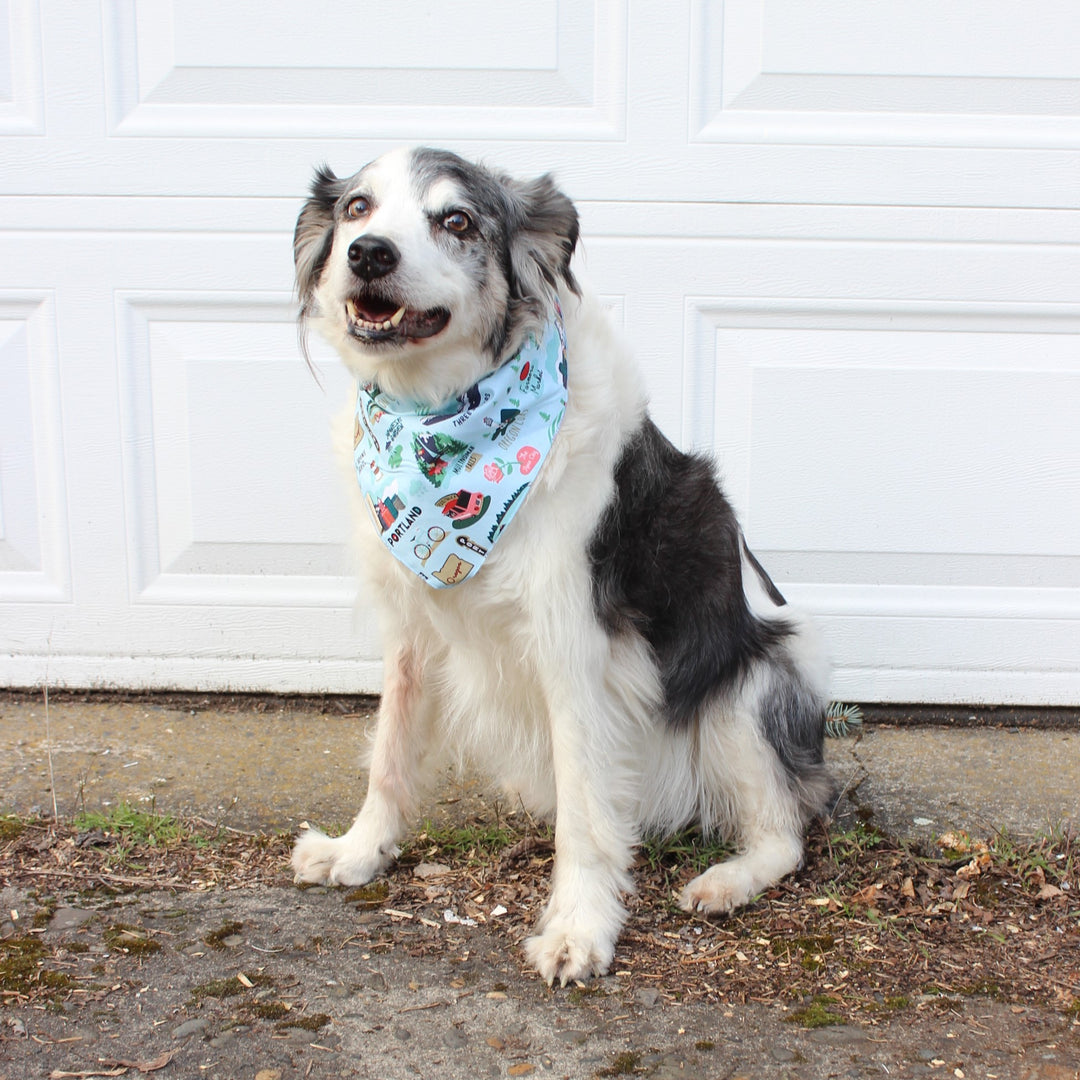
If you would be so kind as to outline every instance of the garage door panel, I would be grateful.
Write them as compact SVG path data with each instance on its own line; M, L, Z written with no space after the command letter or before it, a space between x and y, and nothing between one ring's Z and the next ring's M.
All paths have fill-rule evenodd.
M1033 372L1025 367L986 371L950 368L947 347L922 339L931 335L908 334L908 349L938 349L940 366L916 371L882 368L872 352L863 368L794 367L789 364L756 368L752 379L747 516L759 544L796 551L827 541L831 551L1023 555L1038 552L1080 559L1080 504L1056 498L1072 476L1080 475L1074 423L1080 401L1080 372ZM1015 342L1016 360L1023 361L1025 348L1038 349L1034 342ZM788 355L798 355L798 346L788 338Z
M346 400L347 376L339 364L324 365L321 388L297 356L294 307L288 296L234 297L219 293L208 306L183 294L119 295L117 323L126 329L119 359L122 393L128 401L125 464L133 595L136 601L282 603L341 603L347 562L341 547L348 530L330 450L329 413Z
M501 138L523 127L546 138L616 138L621 135L625 82L625 14L620 0L593 0L571 5L548 0L525 7L496 6L473 0L456 5L452 15L427 0L407 0L385 7L327 0L308 5L302 20L289 5L269 6L253 22L249 5L237 2L138 0L106 10L105 43L111 130L119 136L304 136L380 138L429 138L436 129L446 138Z
M70 600L69 538L67 532L66 489L54 298L51 292L0 293L0 400L3 404L3 421L0 425L0 600L66 602Z
M692 138L707 142L803 139L813 143L857 143L927 146L1036 145L1080 146L1080 60L1080 31L1068 0L1040 5L1019 19L1012 0L954 0L946 5L925 0L898 6L838 0L826 5L810 5L793 0L734 0L725 4L696 4L695 54L691 68Z
M44 106L43 61L39 0L5 0L0 6L0 136L42 135L44 131Z

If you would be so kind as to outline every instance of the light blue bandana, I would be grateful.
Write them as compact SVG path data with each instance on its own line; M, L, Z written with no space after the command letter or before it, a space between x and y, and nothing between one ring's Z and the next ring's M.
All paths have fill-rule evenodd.
M520 506L546 459L561 422L567 401L566 345L560 313L544 329L540 340L531 337L517 354L461 395L435 410L394 399L372 384L361 384L357 395L354 462L357 478L373 520L387 549L404 565L435 589L452 586L473 577Z

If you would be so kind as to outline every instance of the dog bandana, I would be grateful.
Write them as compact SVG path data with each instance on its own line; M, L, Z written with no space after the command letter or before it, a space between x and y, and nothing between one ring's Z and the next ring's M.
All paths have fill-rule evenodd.
M457 398L435 409L393 399L374 384L360 384L357 398L354 434L354 464L361 491L385 546L403 564L435 589L457 585L476 573L525 498L549 452L563 417L567 399L566 339L559 311L538 339L531 337L518 353Z

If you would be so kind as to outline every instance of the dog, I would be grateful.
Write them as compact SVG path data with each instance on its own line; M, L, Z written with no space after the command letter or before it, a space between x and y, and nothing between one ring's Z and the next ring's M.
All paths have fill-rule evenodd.
M811 621L790 608L749 548L708 460L676 450L649 417L643 384L628 346L572 265L579 236L578 212L548 175L521 181L446 151L423 147L390 151L347 179L319 168L295 228L294 250L301 332L315 328L337 351L361 388L348 417L362 602L378 613L384 649L384 686L373 742L366 800L348 832L334 839L311 828L296 843L291 860L297 881L359 886L390 867L433 765L445 751L471 761L498 780L533 813L554 819L555 854L548 903L524 951L548 985L604 973L612 962L637 842L693 824L736 841L739 852L691 880L680 897L686 911L723 914L747 903L801 865L806 827L828 811L833 787L822 758L828 667ZM515 460L512 440L523 414L533 420ZM514 396L529 380L547 387L536 400ZM428 485L446 502L420 507ZM455 532L474 521L487 532ZM397 476L405 458L414 472Z

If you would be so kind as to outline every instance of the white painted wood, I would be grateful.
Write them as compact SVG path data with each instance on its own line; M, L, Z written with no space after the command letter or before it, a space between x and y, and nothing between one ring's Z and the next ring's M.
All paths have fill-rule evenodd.
M1080 25L1068 0L912 0L904 5L790 0L618 0L444 5L408 0L383 8L336 0L251 7L236 0L0 1L0 684L375 691L381 675L373 625L354 601L342 506L325 429L348 384L338 362L319 352L323 391L299 359L293 323L290 234L313 165L324 160L343 173L402 141L441 144L523 174L552 170L582 210L584 270L631 337L647 373L658 421L681 444L715 453L753 544L787 593L819 614L836 662L835 693L850 699L1077 704L1080 691Z

